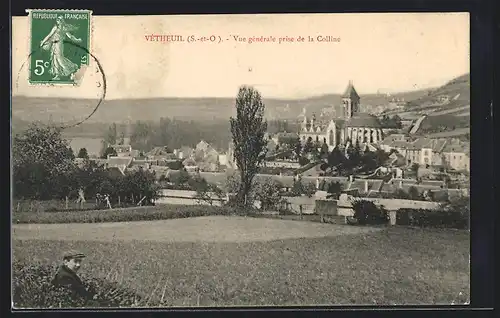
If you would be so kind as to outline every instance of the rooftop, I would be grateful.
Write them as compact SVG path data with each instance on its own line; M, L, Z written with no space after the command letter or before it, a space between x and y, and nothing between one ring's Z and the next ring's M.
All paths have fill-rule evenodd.
M123 166L127 167L132 163L133 159L132 157L109 157L107 161L108 165L108 167L118 167Z
M347 120L346 125L348 127L358 127L377 128L381 128L381 125L377 117L373 115L366 113L357 113L352 117Z

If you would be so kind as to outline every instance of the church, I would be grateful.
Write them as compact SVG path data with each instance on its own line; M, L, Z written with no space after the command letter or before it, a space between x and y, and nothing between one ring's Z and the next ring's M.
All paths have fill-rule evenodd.
M360 144L376 144L383 140L382 129L381 125L377 117L367 113L362 113L359 111L360 105L360 98L353 85L352 81L350 81L347 88L341 98L341 103L339 111L333 117L326 120L322 115L318 120L314 114L309 119L304 115L299 134L301 140L304 144L310 137L312 142L327 143L329 151L340 145L344 146L347 142L354 143L358 140Z

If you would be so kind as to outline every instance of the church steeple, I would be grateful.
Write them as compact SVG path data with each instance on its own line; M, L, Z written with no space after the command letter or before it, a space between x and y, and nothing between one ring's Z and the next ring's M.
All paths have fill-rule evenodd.
M343 106L344 117L348 119L349 118L353 117L355 113L359 112L359 106L360 98L353 85L353 83L351 79L344 93L341 97L342 106Z

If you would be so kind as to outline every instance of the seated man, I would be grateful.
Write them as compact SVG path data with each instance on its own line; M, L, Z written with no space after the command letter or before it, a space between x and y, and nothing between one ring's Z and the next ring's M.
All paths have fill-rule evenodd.
M72 291L74 296L78 296L88 301L92 301L94 295L86 289L81 280L76 273L79 269L81 265L82 261L85 256L84 254L73 251L69 251L63 255L63 263L60 267L53 280L52 279L52 284L57 287L64 287L68 288ZM92 303L93 305L96 303Z

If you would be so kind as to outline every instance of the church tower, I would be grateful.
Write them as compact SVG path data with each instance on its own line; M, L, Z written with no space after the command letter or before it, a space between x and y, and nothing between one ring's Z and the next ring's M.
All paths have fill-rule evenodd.
M344 118L347 119L351 118L355 114L359 112L359 110L360 98L355 89L353 85L352 81L349 81L349 84L341 98L342 105Z

